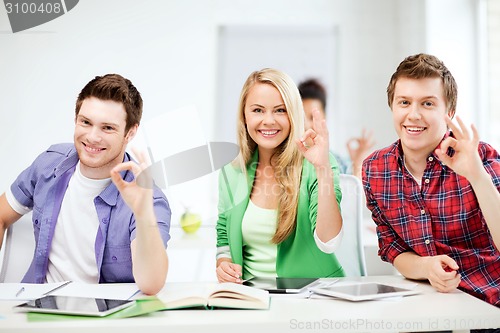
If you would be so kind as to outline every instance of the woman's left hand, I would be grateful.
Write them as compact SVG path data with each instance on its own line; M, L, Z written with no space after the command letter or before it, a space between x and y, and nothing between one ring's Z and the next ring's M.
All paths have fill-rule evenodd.
M312 129L306 130L301 139L297 141L298 148L307 160L316 167L329 166L330 165L329 158L329 135L326 123L326 120L323 114L320 110L317 109L312 112L313 119L312 124Z

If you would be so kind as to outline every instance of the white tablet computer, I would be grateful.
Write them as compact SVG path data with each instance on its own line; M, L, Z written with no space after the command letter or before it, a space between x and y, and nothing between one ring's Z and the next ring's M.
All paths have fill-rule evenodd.
M104 299L80 297L58 296L45 296L13 307L15 312L32 312L60 314L103 317L132 305L136 302L132 300L124 300Z
M319 294L336 297L352 301L357 301L372 300L389 297L413 295L420 292L417 290L409 289L398 287L377 283L357 283L355 284L337 285L333 285L326 287L313 287L309 289L313 292Z

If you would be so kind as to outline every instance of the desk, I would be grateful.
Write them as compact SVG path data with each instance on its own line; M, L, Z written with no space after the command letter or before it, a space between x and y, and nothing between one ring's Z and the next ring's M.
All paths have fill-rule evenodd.
M329 299L304 299L277 297L271 299L270 310L179 310L158 312L145 316L134 318L109 320L104 319L56 322L42 322L30 323L26 321L26 314L11 312L12 302L0 302L0 312L5 318L0 321L0 332L34 332L38 333L103 331L107 333L178 332L253 332L331 332L335 331L368 332L426 331L433 330L467 330L474 328L500 327L500 309L488 304L460 291L447 294L438 293L427 283L418 283L423 294L384 301L353 302ZM396 284L415 283L398 276L374 276L350 279Z

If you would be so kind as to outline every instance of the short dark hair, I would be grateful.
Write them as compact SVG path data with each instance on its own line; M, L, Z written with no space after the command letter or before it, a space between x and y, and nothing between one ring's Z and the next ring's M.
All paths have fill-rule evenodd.
M418 54L406 57L399 65L390 80L387 90L388 103L391 108L394 99L395 87L397 80L402 77L413 79L432 78L442 78L444 92L447 104L447 109L452 112L451 115L453 116L456 110L457 100L457 85L453 76L441 60L432 55L420 53Z
M78 116L82 104L84 100L91 97L95 97L101 100L109 100L121 103L123 104L126 112L126 120L125 135L131 127L139 124L142 116L143 101L139 92L131 81L117 74L107 74L103 76L97 76L89 82L86 85L79 94L76 103L75 116Z
M324 110L326 110L326 96L327 96L325 87L316 79L309 79L300 83L298 87L302 100L309 99L315 99L320 101Z

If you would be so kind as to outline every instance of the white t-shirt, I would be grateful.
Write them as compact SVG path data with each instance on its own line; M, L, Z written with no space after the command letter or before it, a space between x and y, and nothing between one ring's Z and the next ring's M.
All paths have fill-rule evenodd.
M95 241L99 226L99 220L93 199L102 192L111 182L111 178L95 180L87 178L81 174L79 162L69 182L55 228L49 259L48 269L46 277L46 282L75 281L90 283L98 283L98 273L95 255Z

